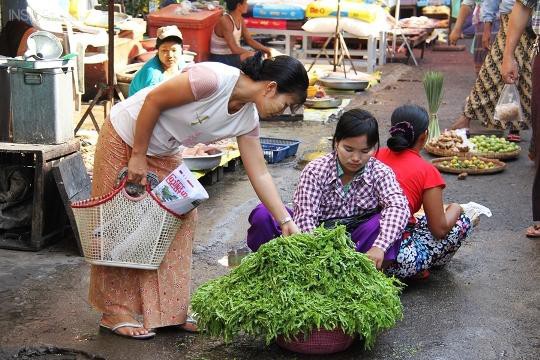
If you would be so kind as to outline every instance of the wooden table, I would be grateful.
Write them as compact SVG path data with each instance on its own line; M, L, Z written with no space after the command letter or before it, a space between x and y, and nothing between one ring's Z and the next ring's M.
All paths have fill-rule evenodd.
M0 142L0 166L13 165L19 165L33 168L32 222L29 231L20 232L8 231L0 232L0 248L38 251L56 237L62 236L66 222L66 216L63 203L58 191L52 172L53 164L63 158L78 151L80 147L79 140L74 139L66 143L54 145L11 143Z

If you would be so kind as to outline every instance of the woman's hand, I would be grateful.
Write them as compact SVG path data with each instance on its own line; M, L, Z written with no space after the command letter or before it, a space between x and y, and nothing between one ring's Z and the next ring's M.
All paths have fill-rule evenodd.
M255 55L255 52L251 51L247 51L240 54L240 61L242 62L246 60L246 59L251 57Z
M291 220L281 226L281 228L283 236L288 236L294 234L301 232L300 231L297 225Z
M145 155L132 155L129 160L128 165L128 174L127 181L131 183L137 184L146 185L147 179L146 177L148 169L147 160Z
M458 40L461 38L461 31L457 31L455 28L451 33L449 37L450 43L452 45L456 45Z
M383 262L385 254L383 250L375 246L373 246L366 252L366 256L371 260L373 261L376 267L379 271L382 267Z
M269 48L265 47L263 50L264 54L265 54L267 59L271 59L272 57L272 50Z
M486 50L488 50L490 46L491 40L491 23L486 23L488 22L484 23L484 27L482 35L482 40L481 38L482 44L482 48Z
M519 71L517 62L512 54L511 56L504 56L501 68L501 72L504 82L508 84L512 84L516 82L519 76L518 70Z

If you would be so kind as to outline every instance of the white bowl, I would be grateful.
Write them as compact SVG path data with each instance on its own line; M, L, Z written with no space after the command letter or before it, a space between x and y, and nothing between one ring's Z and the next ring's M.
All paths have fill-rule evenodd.
M184 50L182 56L185 62L187 63L194 62L194 59L197 54L197 53L190 51Z
M197 171L200 170L210 170L220 165L223 154L222 150L220 152L215 154L204 156L182 156L183 160L187 167L191 170Z

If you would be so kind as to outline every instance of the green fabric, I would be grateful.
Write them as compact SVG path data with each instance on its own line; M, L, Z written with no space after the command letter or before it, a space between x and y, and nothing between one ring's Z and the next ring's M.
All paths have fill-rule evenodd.
M452 0L451 5L451 14L452 18L456 18L458 17L461 4L461 0Z
M347 194L349 191L352 183L357 177L361 175L364 169L364 167L363 167L356 173L351 181L347 184L343 185L343 188L342 188L345 194ZM340 179L342 178L344 174L344 170L343 169L339 162L340 161L336 161L337 174Z

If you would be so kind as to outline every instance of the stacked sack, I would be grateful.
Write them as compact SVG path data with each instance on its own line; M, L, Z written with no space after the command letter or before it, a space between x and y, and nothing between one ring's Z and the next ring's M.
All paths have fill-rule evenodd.
M363 1L353 0L342 0L340 10L340 26L339 30L343 30L353 35L360 37L373 36L378 37L380 32L389 30L388 13L382 6L376 3L368 3ZM312 1L306 8L306 17L311 18L302 27L305 31L315 33L333 33L336 29L336 19L338 2L333 0Z

